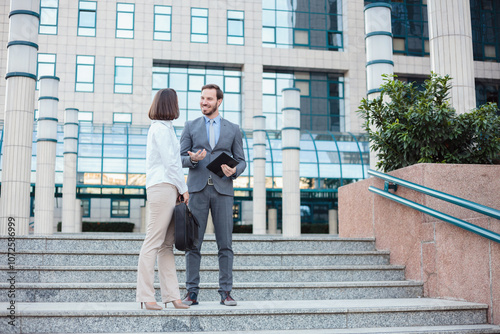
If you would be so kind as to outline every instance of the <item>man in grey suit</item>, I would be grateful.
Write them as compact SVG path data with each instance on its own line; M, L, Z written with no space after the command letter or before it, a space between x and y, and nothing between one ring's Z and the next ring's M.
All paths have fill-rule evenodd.
M209 209L211 210L218 250L219 270L219 293L221 297L221 304L234 307L237 303L230 295L233 282L232 274L233 262L232 237L233 225L233 205L234 199L233 180L239 176L246 168L242 140L242 135L239 126L220 117L218 109L223 99L223 92L216 84L210 84L202 87L200 105L203 116L191 121L186 122L180 141L180 150L183 167L189 168L187 183L190 197L190 209L200 224L199 235L199 244L195 250L186 252L186 285L187 293L182 303L189 305L197 305L200 279L201 248L207 224ZM224 176L220 177L208 170L206 166L223 152L234 158L239 163L233 168L225 164L221 165Z

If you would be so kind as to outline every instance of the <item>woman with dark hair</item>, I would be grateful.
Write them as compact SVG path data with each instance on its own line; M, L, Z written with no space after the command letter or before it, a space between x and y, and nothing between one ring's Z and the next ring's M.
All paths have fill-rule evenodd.
M179 111L177 95L174 89L161 89L154 97L148 116L152 120L147 139L146 176L146 186L149 215L146 236L139 255L137 282L136 301L141 302L141 309L144 303L147 310L162 310L161 306L156 303L154 285L154 270L155 260L158 259L158 269L161 292L162 303L172 302L175 308L185 309L190 307L181 302L173 251L174 239L174 224L171 222L175 205L182 197L187 204L189 200L189 195L182 168L179 143L175 133L172 120L179 118Z

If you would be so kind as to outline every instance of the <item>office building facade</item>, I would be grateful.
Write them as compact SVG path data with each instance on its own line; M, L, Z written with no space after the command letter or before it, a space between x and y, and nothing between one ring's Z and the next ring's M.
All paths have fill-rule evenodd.
M248 225L252 224L253 150L253 117L260 115L266 116L266 183L268 208L281 209L282 168L281 154L282 88L300 88L301 129L300 160L302 224L326 225L332 212L337 209L337 187L365 178L369 163L369 144L357 111L360 100L367 95L364 6L376 1L350 0L283 0L217 1L205 2L194 0L146 1L81 0L77 1L41 0L38 39L37 76L55 76L59 78L59 123L56 156L56 204L54 226L61 218L63 171L63 115L66 108L78 108L77 197L82 200L84 221L131 221L140 229L145 203L145 146L149 121L147 114L153 96L159 89L170 87L178 92L181 117L173 122L179 137L185 122L200 117L199 103L200 89L206 83L217 83L225 93L221 111L222 117L240 125L243 131L245 153L249 164L244 174L235 181L235 224ZM431 71L428 4L431 0L384 1L391 4L394 72L399 79L421 82ZM500 1L467 0L470 10L473 45L476 105L499 101L500 75ZM9 3L0 4L0 37L3 46L8 44ZM37 110L34 111L33 151L31 181L34 187L36 177ZM0 81L0 119L4 119L5 83ZM7 53L5 49L0 55L1 72L6 73Z

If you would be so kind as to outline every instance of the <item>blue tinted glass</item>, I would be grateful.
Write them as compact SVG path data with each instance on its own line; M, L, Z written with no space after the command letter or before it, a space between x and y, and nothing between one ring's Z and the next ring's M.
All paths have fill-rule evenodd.
M104 145L103 153L104 157L126 157L127 155L127 148L126 146L116 145Z
M96 16L96 12L80 11L80 16L79 25L80 27L89 28L95 28Z
M146 158L146 147L144 146L129 146L128 149L129 153L128 153L130 158Z
M103 172L118 172L122 173L126 172L127 166L127 160L125 159L119 159L105 158L102 160L103 164Z

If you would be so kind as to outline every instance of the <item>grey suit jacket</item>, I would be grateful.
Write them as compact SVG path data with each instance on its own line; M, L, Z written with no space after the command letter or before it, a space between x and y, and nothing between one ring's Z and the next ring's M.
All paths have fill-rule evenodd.
M183 167L189 167L187 183L189 193L198 192L204 189L210 176L212 177L215 188L220 194L234 196L233 184L233 180L241 174L246 168L242 139L242 134L238 125L221 118L220 135L217 143L212 151L208 141L205 122L205 118L203 116L194 120L186 122L180 141L180 151ZM236 167L236 173L231 177L220 177L208 170L206 166L222 152L224 152L235 159L238 163ZM196 152L205 149L207 153L206 157L197 164L192 163L187 151Z

